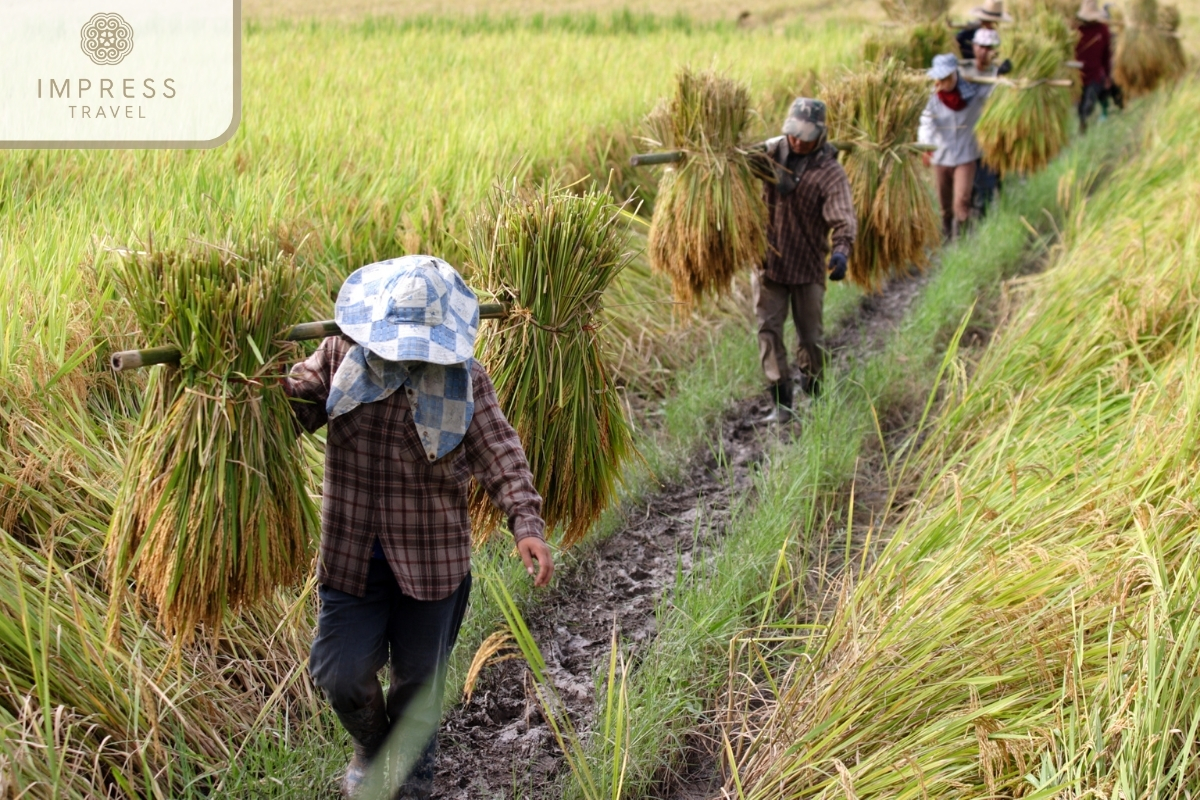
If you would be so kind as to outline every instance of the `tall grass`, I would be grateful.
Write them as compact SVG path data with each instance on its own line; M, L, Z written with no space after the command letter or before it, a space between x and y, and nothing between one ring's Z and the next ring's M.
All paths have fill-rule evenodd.
M1194 610L1200 597L1195 513L1198 330L1197 156L1195 108L1200 88L1191 83L1152 116L1139 154L1101 191L1079 207L1050 271L1015 283L1006 327L970 379L955 382L944 411L914 462L917 493L886 549L857 582L844 584L836 613L774 656L778 689L758 714L744 716L730 731L746 744L735 766L743 797L801 797L840 794L918 797L949 795L1183 797L1200 787Z

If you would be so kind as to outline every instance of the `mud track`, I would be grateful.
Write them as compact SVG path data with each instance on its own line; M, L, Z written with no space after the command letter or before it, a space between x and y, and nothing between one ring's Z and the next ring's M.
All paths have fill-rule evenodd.
M720 421L719 447L715 442L697 452L683 471L685 482L670 484L626 510L622 527L556 580L555 587L527 612L527 622L545 657L548 674L582 734L591 722L596 676L606 669L614 619L622 639L633 646L635 658L655 636L655 608L679 576L714 550L727 531L734 512L741 513L753 499L753 477L768 443L782 435L779 428L760 422L771 408L765 395L740 400ZM565 765L552 733L541 716L522 661L509 661L485 668L470 703L457 706L448 716L441 733L435 795L440 800L528 800L553 797ZM834 361L862 358L881 349L926 281L922 276L892 282L883 294L863 298L853 315L828 342Z

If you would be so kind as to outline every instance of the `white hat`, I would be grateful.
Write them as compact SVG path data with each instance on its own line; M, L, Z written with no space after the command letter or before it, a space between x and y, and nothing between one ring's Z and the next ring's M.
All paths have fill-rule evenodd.
M973 39L973 45L994 48L1000 46L1000 38L999 33L996 29L982 28L976 30Z

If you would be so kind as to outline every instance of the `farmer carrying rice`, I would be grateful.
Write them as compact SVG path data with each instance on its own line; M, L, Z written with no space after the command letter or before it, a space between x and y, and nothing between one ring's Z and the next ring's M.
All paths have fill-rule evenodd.
M1112 42L1106 12L1099 8L1097 0L1084 0L1076 15L1078 38L1075 47L1075 59L1082 64L1081 73L1083 88L1078 107L1081 132L1086 132L1089 117L1098 103L1101 107L1102 113L1106 116L1109 98L1119 107L1123 106L1120 90L1114 83L1112 77Z
M926 75L934 81L934 90L921 116L918 137L919 143L935 145L937 149L926 157L927 163L933 164L935 180L942 209L943 235L947 240L954 240L965 231L972 210L971 205L975 172L981 153L974 130L993 86L970 83L963 78L958 68L958 61L954 55L948 53L935 56Z
M344 281L336 305L336 320L344 336L326 338L312 356L294 367L285 385L300 424L311 432L328 423L320 553L317 569L321 613L309 663L312 679L324 692L353 741L354 754L341 785L344 797L360 795L370 761L381 751L393 726L404 717L404 741L388 743L388 752L406 752L415 763L397 798L430 798L446 663L465 611L470 587L471 535L467 484L473 475L507 516L520 554L537 586L547 586L555 567L544 537L541 506L519 438L500 410L491 380L472 354L480 316L477 299L450 264L428 256L409 256L363 267ZM390 684L386 700L376 675L390 658Z
M1012 17L1003 11L1003 0L985 0L982 6L972 9L971 14L974 19L957 33L955 37L960 50L961 57L966 61L975 58L974 47L976 33L980 30L995 30L1001 22L1012 22Z
M1007 74L1012 71L1012 62L1006 58L1003 62L997 62L996 55L1001 41L998 29L980 27L976 31L972 41L974 56L974 60L963 64L960 71L963 78L970 80L981 77L990 79ZM976 169L973 185L972 205L973 213L979 216L983 216L1000 187L1000 176L996 171L988 167L981 158L976 161Z
M790 417L793 406L793 388L783 332L790 306L798 336L800 349L807 358L803 366L802 391L818 397L826 357L823 341L822 315L827 270L831 281L843 280L858 228L849 183L834 147L827 142L826 109L823 102L809 98L796 98L782 127L783 134L765 143L774 176L765 182L764 195L768 210L768 244L764 262L753 276L761 364L770 386L774 407L767 421L783 421ZM832 256L829 242L832 231Z

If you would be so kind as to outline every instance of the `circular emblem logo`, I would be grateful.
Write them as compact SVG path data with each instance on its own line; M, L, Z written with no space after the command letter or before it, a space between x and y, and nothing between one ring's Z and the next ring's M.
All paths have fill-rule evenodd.
M114 65L119 63L133 50L133 28L117 13L97 13L81 28L81 49L96 65Z

